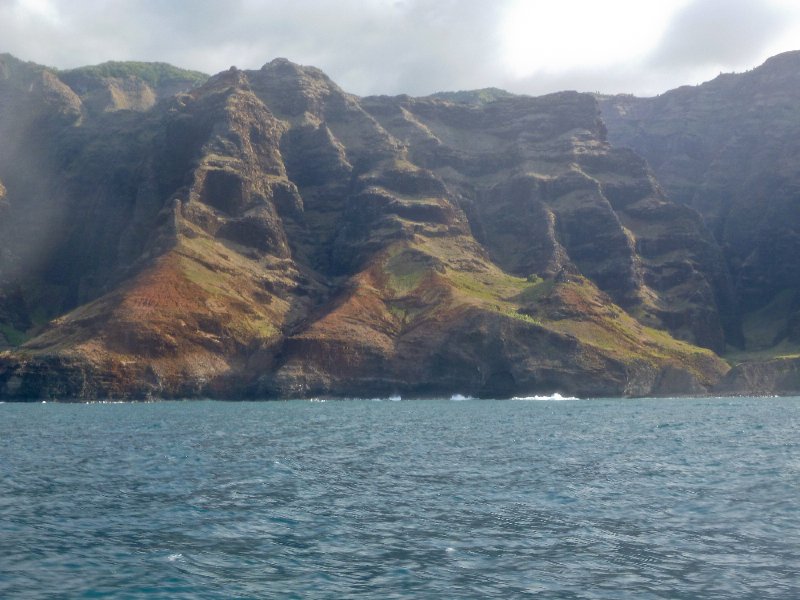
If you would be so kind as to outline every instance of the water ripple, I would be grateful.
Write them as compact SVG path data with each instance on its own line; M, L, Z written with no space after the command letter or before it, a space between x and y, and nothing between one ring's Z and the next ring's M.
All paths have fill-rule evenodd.
M213 403L1 405L0 420L0 597L248 598L261 597L302 598L789 598L800 597L800 530L799 399L605 400L565 402L495 402L456 398L464 401Z

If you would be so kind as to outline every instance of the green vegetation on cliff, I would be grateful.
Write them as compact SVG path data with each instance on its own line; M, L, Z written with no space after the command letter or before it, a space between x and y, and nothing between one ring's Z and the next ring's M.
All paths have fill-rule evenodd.
M0 79L0 96L11 109L0 113L0 132L14 132L0 158L0 175L6 188L0 257L4 288L19 287L26 312L47 314L46 323L0 321L6 342L22 345L0 358L0 396L18 399L38 397L270 397L372 395L436 396L455 392L487 397L559 392L583 396L707 393L727 377L730 367L713 352L725 347L732 285L725 276L722 250L694 211L673 202L661 189L645 161L633 152L609 145L595 97L568 91L535 99L491 89L421 97L355 97L344 92L318 70L275 59L256 71L227 70L210 78L156 63L109 63L61 73L30 71L24 80ZM777 318L744 326L747 339L790 338L798 328L793 294L764 309ZM39 280L51 293L47 304L22 284Z
M154 87L158 87L176 81L189 81L196 85L204 83L210 76L201 72L179 68L169 64L158 62L110 61L101 64L60 71L59 73L67 78L78 75L101 78L108 77L120 78L137 77Z
M475 105L482 105L503 98L513 97L515 95L503 89L492 87L475 90L466 90L451 92L445 91L432 94L427 98L444 100L456 103L470 104Z

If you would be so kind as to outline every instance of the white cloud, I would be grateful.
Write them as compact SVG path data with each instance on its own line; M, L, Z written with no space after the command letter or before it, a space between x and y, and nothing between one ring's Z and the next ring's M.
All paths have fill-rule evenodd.
M230 67L255 68L277 56L320 67L347 90L360 94L381 93L427 94L437 90L500 86L517 92L538 93L568 89L653 93L715 75L717 70L753 67L765 59L765 52L788 50L800 39L800 15L795 0L543 0L172 0L0 0L0 48L21 58L64 68L113 60L158 60L211 73Z
M783 32L790 22L785 19L786 11L774 4L757 0L694 0L676 14L648 63L657 67L740 66L762 50L777 36Z
M609 65L622 65L635 63L640 56L654 47L667 25L670 18L681 5L681 0L646 2L639 0L607 0L603 2L587 2L583 0L562 0L555 2L541 0L529 1L519 0L509 5L501 25L505 63L513 76L524 77L539 73L558 73L566 70Z

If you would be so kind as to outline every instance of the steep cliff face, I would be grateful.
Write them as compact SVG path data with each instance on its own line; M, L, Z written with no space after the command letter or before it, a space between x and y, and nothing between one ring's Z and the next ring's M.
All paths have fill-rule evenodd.
M583 395L700 392L714 386L728 367L710 351L677 339L717 348L723 335L719 309L727 292L714 262L717 250L694 213L665 199L641 158L608 146L593 97L565 93L537 99L511 97L471 107L437 99L359 98L346 94L319 70L276 59L255 72L232 69L140 112L85 106L95 98L41 67L34 76L48 80L52 93L6 84L21 104L52 101L59 116L40 145L32 142L43 126L34 116L16 127L19 146L46 152L50 164L33 163L40 177L23 178L16 148L0 161L17 236L10 245L24 269L6 267L8 291L16 284L30 315L43 303L41 288L58 290L59 306L47 306L47 321L20 325L29 339L0 360L0 397L211 396L222 397L465 393L492 397L559 390ZM53 225L50 246L24 243L38 220L29 217L32 207ZM55 205L66 207L52 221Z
M7 281L0 274L0 350L11 347L21 342L20 329L26 329L30 326L25 319L20 317L18 304L19 299L14 293ZM10 207L7 200L5 187L0 180L0 239L5 239L8 234L7 230L8 218ZM4 245L0 245L0 263L5 263L11 260L10 250Z
M800 389L800 355L794 354L769 359L744 361L732 368L715 388L718 393L727 394L778 395L796 395Z
M164 200L153 186L166 170L160 163L158 140L164 135L154 114L127 110L112 114L92 111L83 101L87 89L68 87L62 75L37 65L21 62L7 55L0 55L0 176L7 188L7 207L3 221L5 236L0 258L0 277L21 287L31 300L32 320L39 322L62 313L121 281L118 269L136 260L142 252L154 218ZM97 75L93 82L100 86L104 79Z
M56 316L62 308L63 290L55 291L47 285L40 285L40 274L47 271L45 257L63 245L64 240L57 231L57 224L68 210L64 203L63 180L57 165L58 151L52 141L58 138L58 132L70 128L80 120L80 99L51 72L37 65L21 62L7 55L0 55L0 178L4 186L0 224L0 314L0 327L6 342L15 345L24 340L33 323L33 305L40 309L37 314L44 313L48 298L53 298L53 307L47 309L48 316ZM50 282L53 287L57 285L55 278Z
M617 96L600 99L612 144L630 147L646 158L671 198L700 211L723 249L741 313L738 319L744 336L729 335L729 341L750 351L776 347L781 351L799 343L796 324L800 319L800 265L796 259L800 248L800 163L800 52L790 52L769 59L765 64L747 73L722 75L704 85L676 89L654 98Z
M564 93L538 98L505 98L478 107L431 100L368 98L363 103L392 133L408 145L410 160L436 173L453 192L469 218L472 231L501 268L517 276L553 277L562 272L583 274L643 323L666 329L678 337L719 351L724 345L723 318L731 302L731 290L720 263L721 253L694 212L667 201L643 160L629 151L612 148L605 140L605 129L593 98L585 94Z

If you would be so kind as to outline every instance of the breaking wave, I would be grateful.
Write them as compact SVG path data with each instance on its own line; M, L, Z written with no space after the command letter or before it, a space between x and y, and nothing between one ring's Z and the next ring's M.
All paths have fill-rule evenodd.
M577 400L580 398L573 396L563 396L559 393L555 393L549 396L539 395L517 397L516 395L512 400L539 401L558 401L573 400Z

